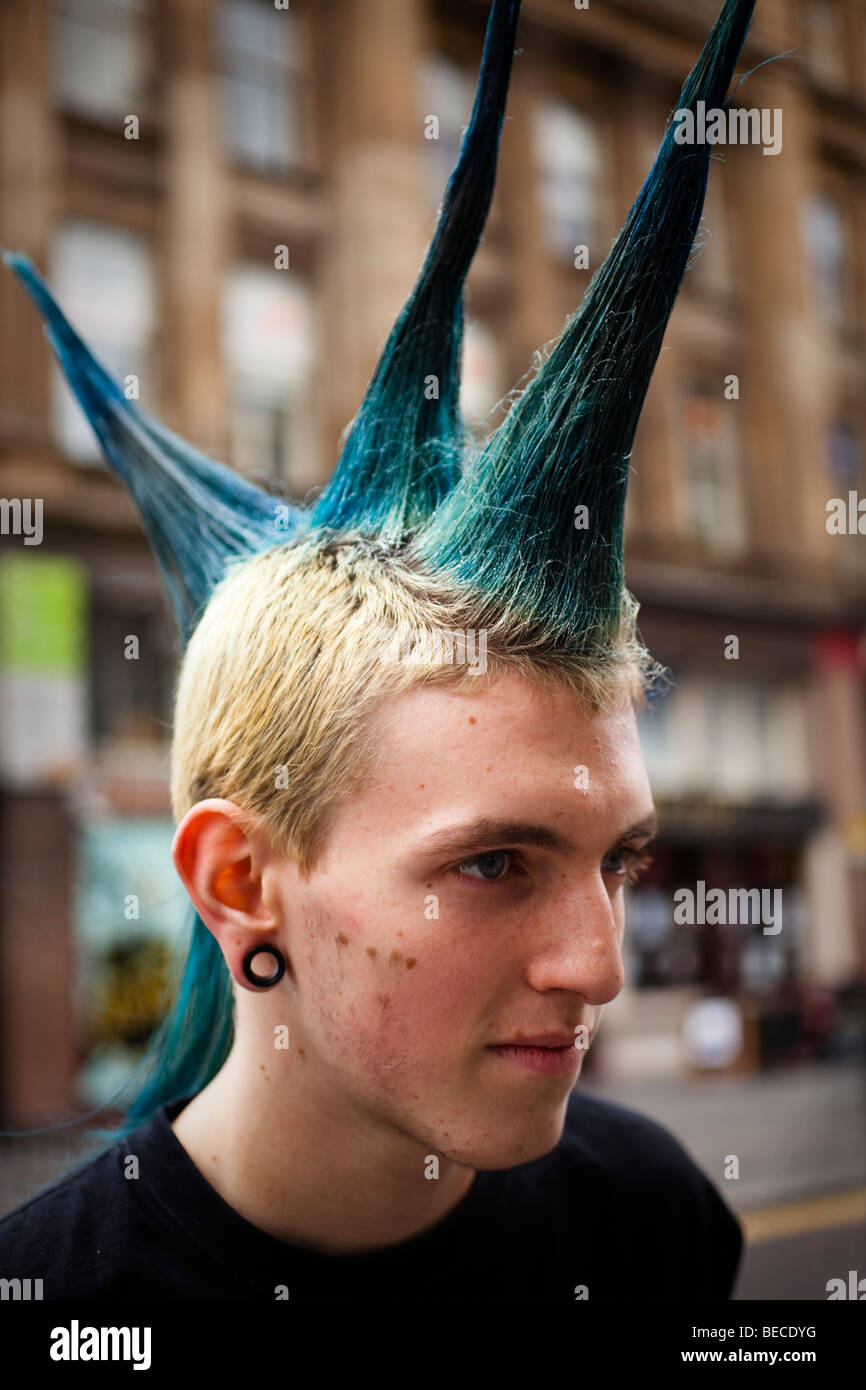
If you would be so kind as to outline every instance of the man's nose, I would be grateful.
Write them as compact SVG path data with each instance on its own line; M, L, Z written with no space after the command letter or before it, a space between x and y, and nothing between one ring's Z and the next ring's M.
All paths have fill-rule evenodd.
M551 915L535 934L536 948L527 967L528 980L536 990L564 989L580 994L589 1004L600 1005L610 1002L618 995L625 983L621 949L621 931L604 881L599 874L597 880L562 895Z

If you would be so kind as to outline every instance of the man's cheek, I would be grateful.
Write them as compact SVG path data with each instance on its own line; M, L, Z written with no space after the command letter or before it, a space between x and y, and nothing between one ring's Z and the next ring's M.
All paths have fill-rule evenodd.
M377 1046L395 1057L401 1054L419 1074L433 1075L458 1063L477 1027L479 1008L478 978L472 972L455 968L454 962L430 955L407 973L391 972L382 980L371 998L368 1016Z
M471 1026L471 1019L467 1019L467 1003L455 988L453 977L431 970L422 975L420 968L412 971L386 971L368 983L368 987L348 1005L341 1021L341 1046L352 1053L353 1063L366 1073L376 1075L390 1090L410 1076L420 1084L441 1076L443 1069L451 1071L458 1059L464 1039Z

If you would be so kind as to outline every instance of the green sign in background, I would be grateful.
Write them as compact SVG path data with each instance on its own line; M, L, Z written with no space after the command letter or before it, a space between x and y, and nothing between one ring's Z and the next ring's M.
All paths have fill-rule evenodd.
M87 659L87 617L86 568L72 557L30 554L0 557L0 670L73 675L84 673Z

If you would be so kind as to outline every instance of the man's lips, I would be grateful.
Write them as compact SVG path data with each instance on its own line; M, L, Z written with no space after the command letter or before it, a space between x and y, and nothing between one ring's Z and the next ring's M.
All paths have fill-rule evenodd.
M537 1047L553 1049L561 1049L575 1046L575 1034L557 1033L548 1033L526 1037L519 1037L499 1043L489 1045L496 1047Z

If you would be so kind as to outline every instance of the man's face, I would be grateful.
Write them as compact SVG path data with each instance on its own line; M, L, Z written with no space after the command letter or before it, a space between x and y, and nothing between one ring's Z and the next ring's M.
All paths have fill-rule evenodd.
M287 861L272 861L270 885L281 901L284 925L280 943L289 955L292 1051L302 1050L304 1085L328 1100L328 1113L416 1138L423 1153L438 1153L475 1169L509 1167L546 1153L557 1143L585 1049L557 1053L495 1052L492 1046L555 1033L565 1041L596 1030L602 1008L624 984L621 956L626 874L651 837L653 806L632 711L582 717L567 694L548 694L512 674L467 695L441 687L419 688L386 701L377 727L379 765L362 792L339 809L319 868L305 883Z

